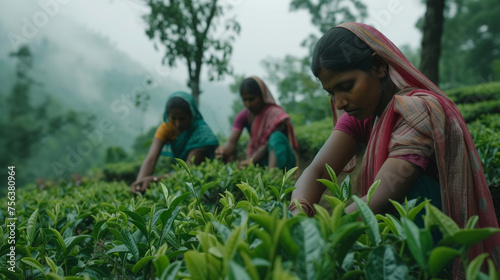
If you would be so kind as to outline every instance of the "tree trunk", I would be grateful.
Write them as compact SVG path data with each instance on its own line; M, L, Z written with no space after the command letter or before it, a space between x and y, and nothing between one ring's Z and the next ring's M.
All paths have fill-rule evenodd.
M199 101L200 90L199 83L199 76L197 76L190 80L189 82L192 94L193 97L199 109L200 102L199 104Z
M443 15L445 0L426 0L426 12L424 17L424 21L421 56L420 70L425 75L433 82L437 85L439 84L439 60L441 52L441 40L443 28L444 17Z

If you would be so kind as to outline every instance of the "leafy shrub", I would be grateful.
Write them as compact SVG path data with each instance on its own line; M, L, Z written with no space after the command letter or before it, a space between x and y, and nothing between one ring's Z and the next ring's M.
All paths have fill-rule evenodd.
M331 134L333 130L333 123L331 118L328 118L321 121L314 122L310 124L296 127L295 130L296 136L300 147L299 152L299 159L306 165L308 165L321 148Z
M500 115L488 115L468 125L470 131L474 141L486 178L492 197L497 218L500 224Z
M476 103L486 101L494 101L500 99L500 82L494 82L492 83L479 84L474 86L463 87L446 91L446 94L457 104L463 104Z
M106 164L103 168L104 180L108 182L117 181L123 181L128 184L134 182L136 178L141 165L143 161L134 161L130 162L122 162L110 163Z
M473 260L467 260L467 252L471 245L500 230L497 229L473 229L478 218L472 218L465 229L459 229L453 221L426 202L418 204L414 200L401 204L393 202L400 217L373 214L359 198L353 197L360 211L348 215L344 213L345 204L350 195L350 186L347 182L338 187L335 179L323 181L336 197L327 197L333 208L332 214L315 204L317 215L312 219L301 214L293 218L286 208L292 188L293 169L284 175L278 170L269 170L252 166L242 170L237 169L235 164L223 165L217 161L207 161L201 166L189 168L181 160L174 173L160 184L151 187L144 196L131 197L126 184L90 182L78 187L63 185L42 191L34 189L19 190L16 195L16 271L11 272L5 268L6 260L8 227L0 225L0 233L2 237L0 275L9 279L62 279L69 276L85 279L319 279L323 278L348 279L386 279L396 276L408 279L428 279L436 277L447 277L446 267L456 256L463 260L468 279L487 276L478 271L486 256L482 254ZM414 222L415 216L426 208L425 228L418 228ZM435 226L443 233L443 239L434 244L430 232ZM490 279L498 277L492 263L488 260ZM0 217L5 219L7 214L2 207ZM0 203L6 206L6 199L1 199Z

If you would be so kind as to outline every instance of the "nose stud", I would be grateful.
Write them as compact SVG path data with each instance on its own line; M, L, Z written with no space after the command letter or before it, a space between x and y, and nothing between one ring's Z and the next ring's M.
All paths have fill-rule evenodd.
M343 99L341 102L342 105L345 105L345 101Z

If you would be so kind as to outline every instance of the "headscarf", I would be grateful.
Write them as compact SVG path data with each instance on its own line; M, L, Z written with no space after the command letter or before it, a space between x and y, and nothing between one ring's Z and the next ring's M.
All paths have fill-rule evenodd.
M181 98L186 101L189 105L190 112L192 116L190 127L178 135L172 142L165 144L164 148L163 155L171 155L176 158L179 158L186 161L190 151L197 148L208 147L209 151L208 157L213 157L214 150L218 145L218 140L208 125L207 125L198 109L194 99L189 93L178 91L170 95L167 101L167 105L172 98L177 97ZM169 111L166 105L163 117L165 123L169 123ZM171 152L168 151L170 148Z
M250 78L256 81L259 86L265 106L261 112L254 116L249 110L248 112L250 116L254 117L254 120L252 124L250 141L247 147L247 157L251 157L259 147L265 144L272 132L276 131L279 125L283 125L283 121L287 120L286 124L287 126L287 137L292 148L297 151L299 146L293 130L289 115L285 112L283 108L277 105L272 95L264 82L259 78L255 76L251 76Z
M380 32L371 26L359 23L344 23L336 27L348 29L363 41L389 65L389 76L398 88L403 89L410 87L420 89L411 91L407 94L396 94L380 118L375 122L362 165L362 169L358 182L358 191L361 195L365 195L381 167L388 157L388 148L397 118L401 116L408 122L422 133L431 137L434 141L434 148L438 170L442 201L443 212L453 219L461 228L465 227L468 219L475 214L479 217L478 227L491 227L498 228L496 217L492 200L478 154L466 124L456 105L433 83L412 65L396 46ZM470 257L474 257L483 252L489 252L498 268L500 264L500 234L495 234L472 248ZM427 114L427 118L418 118L414 116ZM424 119L427 124L418 123ZM420 114L415 114L415 110L420 110ZM461 268L455 264L454 270Z

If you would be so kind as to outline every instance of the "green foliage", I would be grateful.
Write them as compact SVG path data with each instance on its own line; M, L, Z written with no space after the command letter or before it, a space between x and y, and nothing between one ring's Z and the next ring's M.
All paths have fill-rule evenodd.
M0 113L0 130L7 132L0 140L1 166L16 166L23 169L23 176L18 178L17 185L21 186L34 181L36 176L43 174L55 174L50 177L64 177L63 174L68 175L64 169L61 174L53 171L50 165L56 150L51 147L57 142L57 151L66 151L62 146L63 141L58 138L64 129L66 134L74 135L72 127L77 125L84 126L87 120L74 111L60 112L56 101L43 94L38 96L33 94L33 89L43 87L43 85L32 78L32 72L34 65L34 58L31 50L27 45L23 45L17 50L9 55L16 60L16 76L14 84L10 93L0 97L1 102L6 104L5 110ZM44 163L50 162L41 168L39 160L37 166L30 161L38 156L44 156ZM51 153L45 155L48 149ZM79 165L77 170L83 167Z
M109 147L106 149L105 162L108 163L113 163L120 162L126 160L128 156L126 151L123 148L119 147Z
M307 163L311 161L318 152L323 145L331 134L333 130L333 122L331 118L327 118L320 121L313 122L309 124L295 127L295 132L299 146L299 157L301 161Z
M499 99L500 93L500 82L494 82L490 83L483 83L472 86L463 87L447 90L446 93L450 98L453 101L457 104L463 104L476 103L484 101L494 101Z
M268 75L267 80L277 85L279 94L279 102L290 115L295 125L300 125L323 119L332 115L329 104L329 95L322 90L321 85L313 76L310 69L310 57L299 58L288 55L284 59L270 58L263 62L265 68Z
M442 88L453 88L459 86L481 83L489 81L493 78L495 61L498 57L497 53L500 47L500 43L496 39L500 32L497 22L497 16L500 8L494 0L477 1L467 0L465 1L446 1L445 18L442 40L442 54L440 62L440 79Z
M108 182L117 181L123 181L127 184L134 182L136 178L142 163L142 161L132 161L130 162L121 162L109 163L104 166L102 170L104 176L104 180Z
M177 60L184 60L188 69L189 79L188 84L197 103L200 92L199 84L202 65L208 66L209 80L219 79L228 73L232 72L229 62L232 52L232 44L240 31L240 26L234 17L223 20L225 12L232 8L230 4L215 0L216 1L174 1L168 2L156 0L143 0L150 9L150 13L144 16L147 26L146 33L150 39L155 39L166 48L163 61L167 61L170 66L174 66Z
M63 184L46 190L26 189L18 191L16 200L17 218L16 244L17 270L13 273L6 270L5 253L0 257L2 273L10 279L64 279L72 277L95 279L328 279L386 279L390 278L417 279L447 278L447 267L457 255L464 263L464 269L471 279L488 276L478 270L486 261L491 278L497 276L492 263L482 255L473 260L466 259L471 245L500 230L486 228L474 229L477 218L472 218L465 229L461 229L450 219L426 201L420 204L408 202L400 206L405 216L399 219L390 215L374 215L365 203L354 197L360 211L352 214L344 214L345 202L334 197L326 198L332 205L333 213L328 213L322 206L314 205L318 215L311 219L302 213L293 218L287 208L294 170L284 175L278 169L269 170L252 166L242 170L236 168L235 164L224 165L218 161L206 161L201 166L189 167L180 160L174 173L159 184L151 187L146 194L133 197L128 193L128 186L122 183L86 183L78 187ZM413 212L424 208L427 214L424 228L418 228L413 221ZM436 243L429 240L431 230L437 227L445 237ZM5 224L0 226L3 249L7 244L8 229ZM340 184L339 194L346 193L347 184ZM0 219L6 216L5 209L0 209ZM330 185L339 186L333 175ZM4 198L0 203L7 204Z

